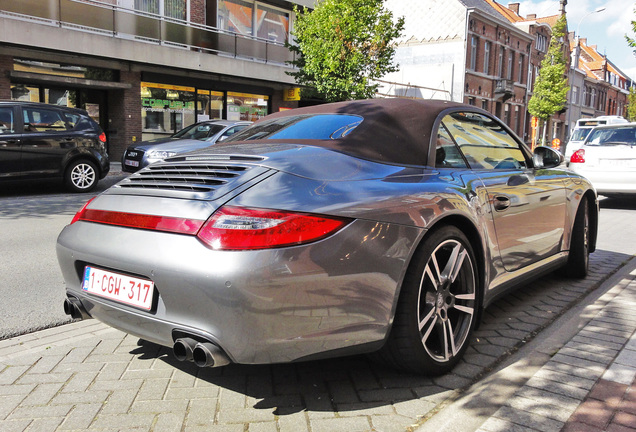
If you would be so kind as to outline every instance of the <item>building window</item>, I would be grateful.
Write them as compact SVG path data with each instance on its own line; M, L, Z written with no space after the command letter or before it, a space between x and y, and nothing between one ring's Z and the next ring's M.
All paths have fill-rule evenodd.
M486 75L490 74L490 59L491 43L492 42L486 41L484 47L484 60L483 71Z
M487 111L488 109L488 101L486 100L482 100L481 107L483 109Z
M265 95L261 95L244 93L228 92L227 95L227 120L242 120L255 121L267 115L268 113L268 103L269 97Z
M141 82L141 89L142 121L142 132L161 135L171 135L186 126L195 123L195 102L196 96L194 87L177 86L155 83ZM144 139L151 138L144 136Z
M138 11L145 12L185 21L189 19L189 0L134 0L134 9Z
M536 43L536 47L538 51L542 52L546 52L547 46L547 37L541 34L537 34Z
M577 86L573 86L572 89L572 102L575 104L579 104L579 87Z
M471 49L470 68L472 71L476 70L477 56L478 37L472 36L471 39Z
M520 122L521 118L520 114L520 110L519 106L515 106L515 134L516 132L519 136L520 134Z
M507 66L507 71L506 76L508 80L511 80L513 75L514 54L514 53L515 52L511 51L510 51L508 55Z
M519 55L518 66L518 82L522 84L523 82L523 75L524 55L522 54Z
M501 78L503 78L503 74L504 56L505 49L502 45L499 50L498 61L498 65L497 76Z
M469 97L468 100L468 104L472 106L475 106L475 98L473 97Z
M595 108L596 98L596 89L592 89L591 92L590 102L589 106Z
M218 18L217 27L223 30L239 34L253 37L257 37L271 41L283 43L288 40L290 11L276 8L272 6L261 3L248 0L218 0Z

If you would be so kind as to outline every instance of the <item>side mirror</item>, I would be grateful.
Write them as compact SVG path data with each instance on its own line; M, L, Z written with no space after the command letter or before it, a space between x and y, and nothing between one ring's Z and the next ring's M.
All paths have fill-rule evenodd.
M534 149L533 156L533 161L535 169L548 168L553 168L558 166L564 162L564 157L561 153L554 149L550 147L544 146L539 146Z

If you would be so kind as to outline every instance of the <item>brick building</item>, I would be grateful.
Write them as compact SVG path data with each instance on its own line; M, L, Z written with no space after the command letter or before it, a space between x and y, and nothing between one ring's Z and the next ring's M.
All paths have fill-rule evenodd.
M293 20L293 5L312 6L313 0L54 0L0 1L0 99L22 99L84 107L107 132L111 159L117 161L129 143L170 134L196 121L209 118L254 119L283 108L294 108L298 102L285 101L285 96L294 85L294 79L286 74L291 54L285 46Z
M628 102L629 88L635 84L626 75L604 55L599 53L595 45L588 45L586 38L577 39L574 34L570 32L572 63L571 76L576 77L571 80L571 126L573 127L578 118L590 118L605 115L612 115L625 116L626 108Z

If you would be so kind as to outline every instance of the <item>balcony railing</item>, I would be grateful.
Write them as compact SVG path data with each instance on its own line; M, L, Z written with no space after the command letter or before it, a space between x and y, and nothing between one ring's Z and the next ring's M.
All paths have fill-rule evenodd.
M96 1L58 0L0 0L0 16L10 17L18 19L34 20L38 22L81 31L94 32L119 38L132 39L158 44L195 49L213 54L224 55L261 62L282 64L293 59L293 54L281 43L255 37L251 37L221 30L216 28L137 11Z

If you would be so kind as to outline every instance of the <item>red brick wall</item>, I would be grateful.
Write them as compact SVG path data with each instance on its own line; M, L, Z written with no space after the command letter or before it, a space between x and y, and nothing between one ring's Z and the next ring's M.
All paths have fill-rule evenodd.
M139 72L120 71L120 82L131 84L131 88L123 90L110 91L108 104L109 108L109 154L111 161L119 162L126 147L135 142L141 141L141 132L142 128L141 119L141 103L140 88L141 76Z
M202 24L206 24L206 9L205 0L192 0L190 3L190 21L194 23Z
M6 100L11 99L10 83L9 74L13 67L13 57L5 55L0 55L0 100Z

